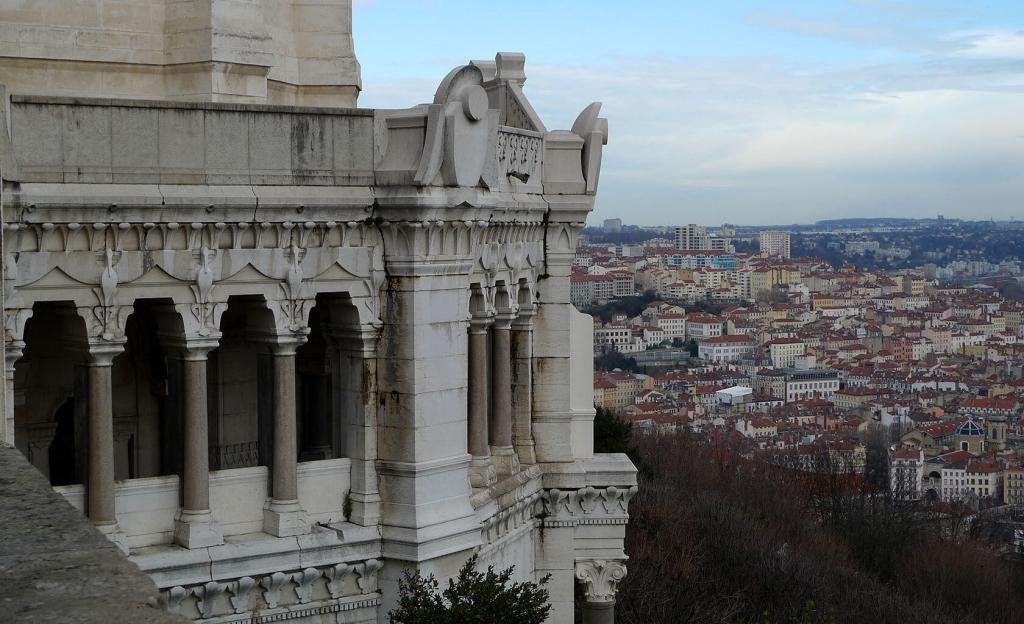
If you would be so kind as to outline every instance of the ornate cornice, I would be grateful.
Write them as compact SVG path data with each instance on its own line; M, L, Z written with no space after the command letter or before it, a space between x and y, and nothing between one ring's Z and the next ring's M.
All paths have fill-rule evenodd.
M373 608L379 605L378 574L382 567L380 559L368 559L360 562L311 567L220 581L216 580L185 586L178 585L161 590L161 602L167 610L193 619L218 617L230 621L277 621L362 608Z

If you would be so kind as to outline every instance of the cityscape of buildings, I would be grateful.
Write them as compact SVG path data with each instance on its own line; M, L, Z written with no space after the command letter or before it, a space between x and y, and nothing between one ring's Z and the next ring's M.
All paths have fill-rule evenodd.
M1004 297L994 285L945 279L933 268L863 270L850 261L837 266L815 257L790 257L791 233L761 230L752 253L736 253L729 237L714 238L702 227L689 225L649 232L649 239L628 244L582 243L576 250L571 296L575 304L594 315L595 405L617 413L641 431L684 431L728 443L750 457L806 469L815 468L823 454L844 471L863 474L869 440L881 435L890 465L890 486L898 500L970 505L973 510L1006 507L1014 512L1024 508L1024 301ZM992 265L1007 280L1019 284L1019 257ZM845 248L856 255L874 249L857 241L863 234L851 233Z

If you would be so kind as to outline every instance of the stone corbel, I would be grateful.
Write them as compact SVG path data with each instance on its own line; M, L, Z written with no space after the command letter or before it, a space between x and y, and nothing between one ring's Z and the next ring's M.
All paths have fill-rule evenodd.
M583 586L587 603L604 603L613 604L618 585L626 576L627 570L624 561L618 560L588 560L575 563L575 577Z

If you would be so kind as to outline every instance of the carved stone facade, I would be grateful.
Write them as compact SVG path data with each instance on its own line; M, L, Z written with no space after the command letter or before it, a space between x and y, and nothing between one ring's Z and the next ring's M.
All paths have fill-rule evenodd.
M169 611L210 621L386 622L403 571L412 566L445 579L476 551L483 565L514 566L520 580L552 575L552 622L572 622L576 581L587 586L588 617L602 617L624 572L623 539L636 472L626 457L593 454L591 322L569 304L569 278L576 239L593 204L607 128L596 104L584 109L571 131L547 131L521 91L526 78L523 55L503 54L456 68L441 82L432 103L398 111L16 95L0 98L0 158L3 193L5 376L1 438L18 446L61 492L156 581Z

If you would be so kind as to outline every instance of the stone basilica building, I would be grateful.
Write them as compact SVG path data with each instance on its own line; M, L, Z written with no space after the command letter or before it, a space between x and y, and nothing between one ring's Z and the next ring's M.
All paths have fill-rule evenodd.
M476 552L481 566L514 567L518 580L551 576L552 623L570 623L579 604L586 622L611 622L615 591L626 572L623 538L637 479L627 457L593 453L592 321L569 304L569 277L576 239L594 202L608 129L596 103L584 108L570 130L548 130L524 95L524 56L506 53L455 68L441 80L429 103L391 111L355 107L361 85L351 35L351 0L0 0L0 174L2 178L4 351L5 373L0 439L16 446L62 495L155 581L167 611L204 622L386 622L403 572L413 567L446 579Z

